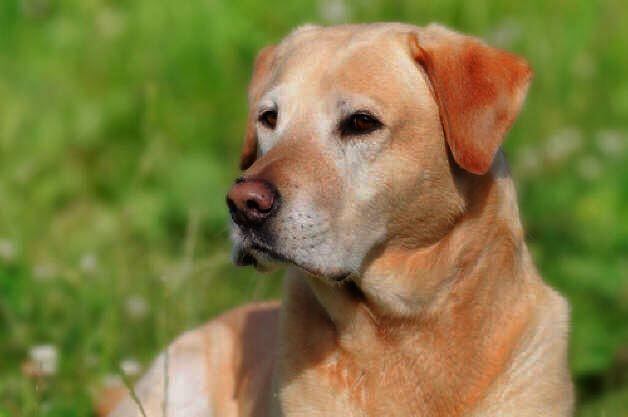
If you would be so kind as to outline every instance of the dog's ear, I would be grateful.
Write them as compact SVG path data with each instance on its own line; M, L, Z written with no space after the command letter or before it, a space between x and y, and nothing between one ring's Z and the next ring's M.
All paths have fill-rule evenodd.
M507 52L488 46L478 39L460 34L438 25L430 25L421 32L410 34L409 39L411 52L415 61L421 65L428 77L440 112L440 116L446 139L454 159L459 166L473 174L484 174L490 169L494 156L523 104L532 76L532 71L525 60Z
M255 113L253 106L261 94L263 85L267 82L275 52L275 45L270 45L263 48L258 54L255 60L252 77L249 86L248 94L249 102L249 112L244 142L240 162L240 167L243 171L247 169L255 162L257 155L257 135L255 127L257 115Z

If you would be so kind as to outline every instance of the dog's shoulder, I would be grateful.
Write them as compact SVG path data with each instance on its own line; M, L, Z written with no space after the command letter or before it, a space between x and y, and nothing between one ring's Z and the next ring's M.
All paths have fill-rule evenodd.
M573 414L574 394L567 363L567 342L569 330L569 305L566 299L545 283L534 273L532 290L525 295L531 299L533 307L527 328L513 353L510 366L506 372L493 384L493 388L471 416L478 417L486 417L507 415L526 416L548 415L557 416L569 416ZM503 398L508 398L507 402L499 400Z

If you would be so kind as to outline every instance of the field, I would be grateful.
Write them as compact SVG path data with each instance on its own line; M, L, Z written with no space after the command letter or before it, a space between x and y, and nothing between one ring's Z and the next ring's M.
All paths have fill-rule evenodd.
M572 306L571 365L578 388L578 417L628 417L628 53L628 6L624 0L525 1L519 2L443 0L435 3L421 0L289 1L275 4L250 0L127 0L1 0L0 5L0 416L93 416L93 397L104 385L118 384L122 372L132 379L173 336L247 300L279 297L280 275L263 276L230 265L225 192L235 176L246 111L245 91L255 53L260 47L278 40L298 24L398 20L420 24L436 20L526 56L537 73L525 108L504 145L517 183L530 246L543 277L568 297Z

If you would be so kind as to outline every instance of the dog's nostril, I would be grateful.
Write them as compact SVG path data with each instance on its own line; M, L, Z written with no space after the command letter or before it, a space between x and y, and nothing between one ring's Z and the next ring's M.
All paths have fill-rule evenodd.
M261 201L254 199L248 199L246 202L246 207L250 210L256 211L262 213L267 213L271 211L273 205L272 200L270 201Z
M261 211L259 205L255 200L250 199L246 201L246 204L247 208Z

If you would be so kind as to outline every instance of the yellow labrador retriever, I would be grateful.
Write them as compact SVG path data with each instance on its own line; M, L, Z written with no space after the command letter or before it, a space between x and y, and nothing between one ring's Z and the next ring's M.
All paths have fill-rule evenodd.
M255 304L236 309L177 339L139 382L135 391L148 417L317 416L479 416L567 416L572 413L573 395L567 363L568 304L540 279L526 247L513 185L500 145L522 105L533 73L523 59L438 25L423 27L389 23L330 27L305 26L296 30L278 45L262 49L257 59L250 88L250 113L241 164L244 171L226 196L233 220L234 261L264 270L280 264L287 267L282 303ZM117 417L142 415L135 401L126 397L112 415Z

